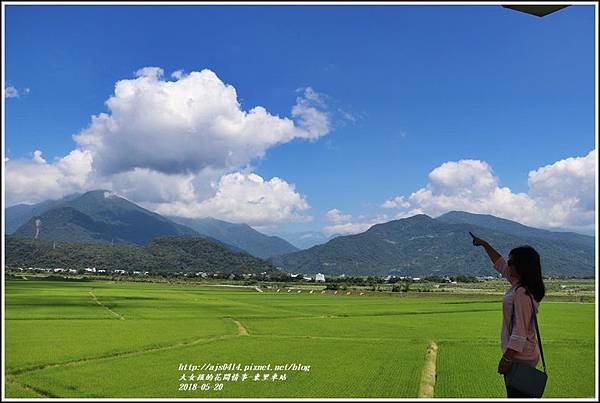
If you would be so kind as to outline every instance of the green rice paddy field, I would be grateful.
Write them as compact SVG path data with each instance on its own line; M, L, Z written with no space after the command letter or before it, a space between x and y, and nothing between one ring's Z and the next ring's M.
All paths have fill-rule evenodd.
M427 346L431 340L438 344L436 398L506 397L502 377L496 373L500 352L501 296L422 293L363 295L326 292L258 292L254 289L125 282L7 281L5 289L5 397L171 397L175 398L276 397L335 397L408 398L417 396ZM595 393L595 309L594 303L575 303L545 300L540 307L539 319L549 373L545 397L593 397ZM240 364L241 370L179 370L180 363L202 366L206 364ZM180 380L192 374L240 376L237 380ZM275 365L301 364L304 370L276 369ZM244 367L252 365L271 365L270 369ZM258 373L262 380L253 380Z

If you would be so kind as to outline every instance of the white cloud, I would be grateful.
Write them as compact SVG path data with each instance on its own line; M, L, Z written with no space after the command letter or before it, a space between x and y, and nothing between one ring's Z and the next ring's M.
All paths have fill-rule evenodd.
M308 133L307 139L316 139L329 132L331 123L328 115L322 112L321 108L325 108L325 103L321 95L315 91L311 87L307 87L304 91L303 96L297 97L296 104L292 109L292 116L298 119L298 125Z
M420 213L436 216L452 210L461 210L476 213L490 214L520 222L527 225L547 228L566 229L590 233L594 231L595 215L596 149L583 157L568 158L530 172L528 181L529 189L527 193L516 193L507 187L501 187L489 164L478 160L461 160L457 162L447 162L430 172L428 185L414 192L407 198L399 196L385 202L381 207L402 209L395 218L401 218Z
M178 80L184 77L184 73L183 70L175 70L171 75L171 77L177 80Z
M8 204L39 202L44 199L61 197L74 192L100 188L109 190L159 212L190 217L211 216L230 221L266 225L311 219L303 213L310 207L305 198L295 191L294 186L279 178L267 180L249 172L239 172L253 160L264 156L268 149L295 139L315 139L328 133L330 126L325 97L308 86L297 99L289 118L272 115L262 106L242 110L234 87L223 82L211 70L193 71L188 74L179 69L171 74L173 81L165 80L163 68L145 67L135 71L135 78L117 81L114 93L106 102L109 112L92 116L89 126L73 136L79 148L49 164L36 149L31 159L7 161L7 181L6 192Z
M382 205L383 208L408 208L411 204L406 200L404 196L398 196L390 200L385 201Z
M17 89L16 88L12 86L7 86L9 87L5 87L4 92L4 97L7 98L17 98L19 97L19 93Z
M340 210L336 209L331 209L333 210L329 210L326 214L327 219L335 224L340 224L349 222L352 218L352 215L348 214L343 214Z
M6 199L7 205L19 203L36 203L48 199L56 199L80 190L85 187L90 178L91 168L91 153L76 148L66 156L51 164L47 163L39 150L34 151L32 159L26 160L9 160L5 162L6 174Z
M253 159L263 157L266 151L273 146L288 142L295 138L314 139L326 134L329 130L327 114L316 106L310 91L297 98L297 103L292 109L292 116L297 120L271 115L263 106L257 106L247 111L241 110L235 88L222 82L215 73L207 69L186 74L180 71L173 74L175 81L164 81L162 68L146 67L136 72L137 78L117 81L114 94L106 102L111 114L102 113L93 117L90 125L74 137L79 145L93 153L95 168L104 174L123 172L139 168L145 168L169 174L179 174L199 171L206 168L232 171L245 165Z
M302 213L310 207L304 196L296 192L294 186L279 178L275 177L268 181L253 173L245 173L237 172L221 177L215 196L197 203L191 204L179 202L161 204L157 203L153 206L154 210L162 214L189 217L210 217L219 218L238 223L246 223L250 225L263 226L286 222L298 222L312 219Z
M597 150L592 150L584 157L568 158L530 172L528 177L529 193L543 211L549 211L543 218L547 225L551 227L565 226L569 228L580 228L593 230L595 219L596 176L595 172L596 168Z
M386 215L380 215L376 217L368 219L364 219L367 217L360 216L357 221L352 220L352 215L348 214L343 214L339 209L332 209L327 212L326 215L327 220L333 223L333 225L326 226L321 229L322 233L329 236L332 235L346 235L360 233L366 231L373 225L384 222L389 221L389 217Z
M32 157L33 162L37 163L38 164L46 164L47 162L42 156L42 152L39 150L35 150L33 154L33 159Z

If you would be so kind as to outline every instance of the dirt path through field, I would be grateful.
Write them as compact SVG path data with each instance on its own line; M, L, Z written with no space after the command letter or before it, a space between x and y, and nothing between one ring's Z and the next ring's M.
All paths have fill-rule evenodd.
M246 328L242 323L235 319L232 319L236 324L238 327L238 336L247 336L248 334L248 332Z
M431 341L427 349L424 366L421 375L421 379L419 387L418 398L433 398L436 379L436 366L438 347L435 342Z
M121 315L114 311L112 309L105 305L100 301L98 299L94 293L93 294L93 289L89 291L89 293L92 298L97 304L106 309L112 314L116 317L121 320L125 320L125 318Z
M17 387L23 390L27 391L36 395L42 398L54 398L58 397L44 390L23 383L18 380L13 376L7 375L5 379L6 383L11 383Z

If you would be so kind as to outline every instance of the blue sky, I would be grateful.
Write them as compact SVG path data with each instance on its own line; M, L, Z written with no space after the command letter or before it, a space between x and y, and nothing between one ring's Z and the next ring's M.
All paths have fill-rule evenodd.
M528 173L561 160L585 156L595 148L595 61L594 6L575 5L541 19L494 5L470 6L164 6L6 6L6 87L15 87L20 97L6 98L6 155L10 160L29 159L34 150L41 150L47 162L62 158L77 146L72 137L90 124L90 116L109 111L105 103L119 80L134 78L134 72L145 66L158 66L168 75L177 70L187 72L211 69L220 80L235 87L242 111L261 105L271 114L287 118L302 89L309 87L320 94L331 122L327 133L312 141L300 138L268 148L263 158L253 158L250 163L253 172L267 180L280 176L308 201L311 220L262 226L267 230L319 229L327 225L326 212L335 209L353 216L352 223L384 214L392 218L396 212L381 208L382 203L399 195L408 196L427 185L430 172L446 162L472 159L488 163L500 187L508 187L515 194L528 192ZM560 227L578 227L566 221Z

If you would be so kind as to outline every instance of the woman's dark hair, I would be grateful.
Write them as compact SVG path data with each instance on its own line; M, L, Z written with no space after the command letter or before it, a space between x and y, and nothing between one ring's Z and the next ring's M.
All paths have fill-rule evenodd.
M512 249L509 255L509 259L511 263L515 268L519 276L521 284L532 294L536 301L540 302L543 298L545 294L545 288L542 276L540 257L538 253L533 247L527 245Z

